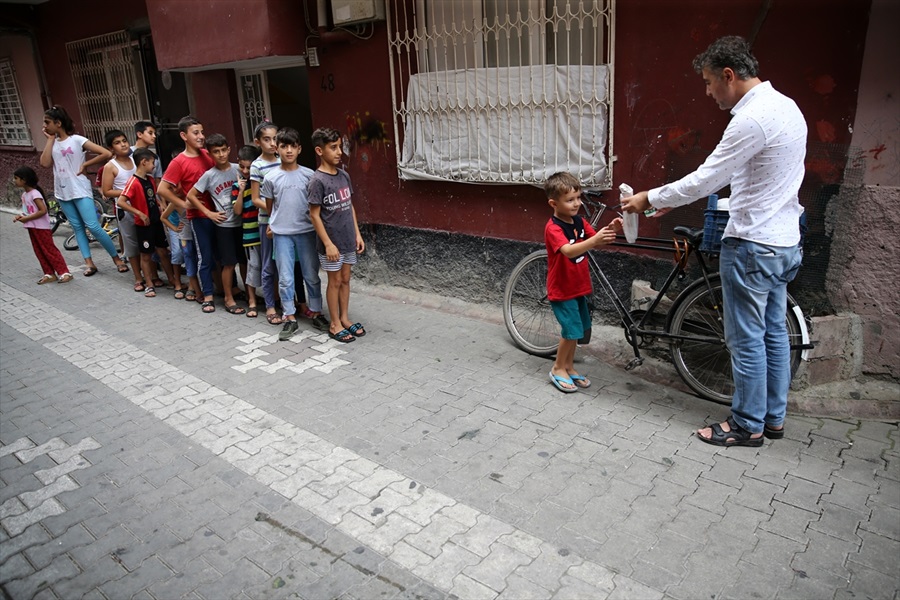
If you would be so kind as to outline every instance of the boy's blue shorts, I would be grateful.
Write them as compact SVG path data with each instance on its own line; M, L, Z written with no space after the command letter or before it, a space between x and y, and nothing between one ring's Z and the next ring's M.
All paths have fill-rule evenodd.
M588 307L587 296L582 296L577 298L561 301L551 301L550 304L554 314L561 327L561 337L568 340L581 340L585 335L585 333L591 329L591 319Z

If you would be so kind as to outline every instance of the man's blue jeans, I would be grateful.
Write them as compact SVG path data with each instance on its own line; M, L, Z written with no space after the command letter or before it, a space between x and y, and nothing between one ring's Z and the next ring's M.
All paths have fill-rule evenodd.
M769 246L735 238L726 238L721 242L720 269L722 283L726 342L731 354L735 390L732 402L732 413L737 424L750 432L761 433L765 425L780 427L785 417L790 379L790 349L785 319L787 304L787 285L795 276L801 264L801 252L798 246L788 248Z
M306 285L307 301L310 310L314 312L321 312L323 306L319 270L319 263L316 248L316 234L314 230L306 233L286 235L273 234L273 246L278 275L279 292L284 316L294 315L296 311L294 299L295 295L294 269L295 255L299 261L304 281Z

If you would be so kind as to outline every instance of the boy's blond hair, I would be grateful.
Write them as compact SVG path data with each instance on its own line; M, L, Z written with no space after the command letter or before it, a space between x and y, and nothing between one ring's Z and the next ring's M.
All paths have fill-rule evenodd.
M581 191L581 186L580 182L573 174L566 172L559 172L549 176L544 185L544 190L547 195L548 199L557 199L563 195L571 191Z

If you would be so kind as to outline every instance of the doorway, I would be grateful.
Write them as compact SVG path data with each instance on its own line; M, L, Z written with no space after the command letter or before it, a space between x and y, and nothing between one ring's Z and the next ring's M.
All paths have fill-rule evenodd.
M242 107L242 123L246 143L253 143L253 133L257 124L266 118L280 127L290 127L299 131L301 143L301 153L298 163L312 169L316 168L315 154L310 141L313 129L309 96L308 74L306 66L294 66L264 70L240 71L236 73Z
M181 118L191 113L188 89L187 73L158 70L152 37L149 32L140 36L140 52L144 70L148 103L152 122L156 125L157 133L156 149L164 171L172 158L184 149L184 143L179 134L178 123Z

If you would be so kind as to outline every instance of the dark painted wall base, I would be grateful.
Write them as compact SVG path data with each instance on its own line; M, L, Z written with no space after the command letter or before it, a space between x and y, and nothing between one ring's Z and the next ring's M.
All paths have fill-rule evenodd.
M516 264L529 253L543 247L539 244L385 225L367 225L362 228L367 250L355 268L354 277L373 284L385 284L452 297L471 302L501 305L506 283ZM671 267L671 261L619 251L600 251L595 253L603 269L627 306L629 300L632 279L644 279L656 286L662 283ZM610 315L609 322L615 322L612 304L600 308Z

